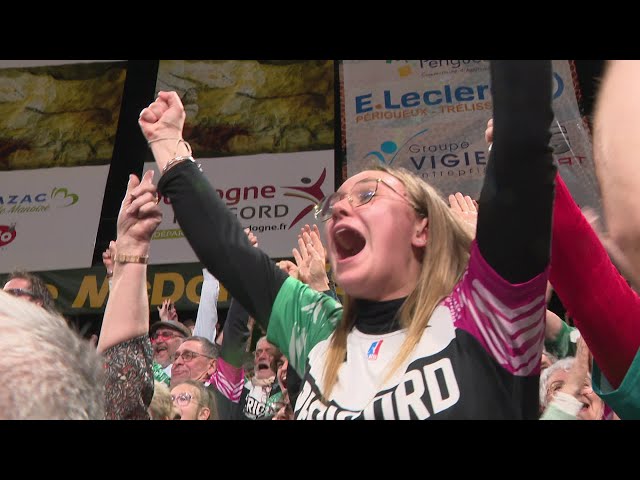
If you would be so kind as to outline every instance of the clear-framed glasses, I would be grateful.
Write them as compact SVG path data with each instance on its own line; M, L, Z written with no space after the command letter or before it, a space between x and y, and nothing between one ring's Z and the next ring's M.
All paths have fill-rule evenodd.
M314 217L324 222L331 218L334 205L346 197L350 204L355 208L367 204L377 193L378 187L380 183L385 184L389 189L395 193L419 213L424 214L417 206L403 195L398 192L382 178L375 179L363 179L354 184L349 193L336 192L324 198L314 209Z
M178 337L179 338L184 338L184 336L177 333L166 331L156 331L150 336L151 340L156 340L160 337L161 337L166 340Z
M37 295L30 291L25 289L17 288L10 288L3 291L13 296L18 297L27 296L34 299L39 297Z
M171 395L171 399L174 404L176 404L181 407L185 407L189 405L189 404L193 398L191 394L187 392L183 392L176 395Z
M181 356L185 363L189 362L198 356L201 356L212 359L213 357L196 352L186 350L182 352L176 352L173 356L173 362L176 362Z

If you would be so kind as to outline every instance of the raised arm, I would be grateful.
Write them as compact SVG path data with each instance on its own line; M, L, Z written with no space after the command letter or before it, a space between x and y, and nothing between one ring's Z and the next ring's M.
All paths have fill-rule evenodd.
M640 323L636 321L640 314L640 298L618 271L594 229L573 199L564 181L557 174L552 229L552 252L550 268L550 281L563 304L567 309L590 347L594 358L614 388L619 386L634 358L640 344ZM570 328L560 318L547 311L546 337L548 349L563 358L569 352L564 345L559 352L549 348L559 336L565 345ZM484 136L490 145L493 140L493 123L490 119Z
M247 342L250 337L249 320L249 314L239 302L232 297L223 330L223 337L221 349L221 355L222 359L233 367L242 368L243 357L247 347ZM255 235L248 229L244 229L250 244L257 249L258 247L258 241Z
M195 253L203 264L254 317L266 328L275 298L287 276L277 268L268 256L258 249L252 248L237 218L225 205L209 182L199 170L196 164L186 157L191 151L181 139L185 118L185 110L176 92L159 92L157 100L141 112L139 124L149 143L162 176L158 185L159 191L170 199L178 222Z
M545 270L550 258L551 216L554 193L554 179L556 170L548 143L550 138L549 126L553 118L551 103L551 61L491 61L492 92L494 107L494 141L483 187L479 201L477 235L478 248L487 262L502 277L513 284L528 281Z
M146 285L147 262L151 237L162 217L155 200L155 188L152 182L153 171L146 173L141 182L131 174L117 222L116 254L111 289L103 320L98 349L104 355L106 375L105 398L106 419L148 419L147 410L153 396L152 350L148 335L149 309Z
M151 237L162 218L161 212L154 202L155 188L152 182L154 173L151 171L146 173L141 182L132 174L127 187L127 192L122 204L117 223L116 256L114 266L111 292L105 309L98 348L101 353L113 346L125 341L148 333L149 323L149 307L146 283L147 261Z
M554 210L552 254L550 280L560 299L569 312L588 345L599 367L614 388L619 386L634 358L640 345L640 298L616 269L594 231L571 196L562 179L558 175Z
M203 281L195 325L193 333L194 336L200 336L208 339L215 344L217 334L216 327L218 320L218 316L217 305L220 285L218 280L205 268L203 270Z

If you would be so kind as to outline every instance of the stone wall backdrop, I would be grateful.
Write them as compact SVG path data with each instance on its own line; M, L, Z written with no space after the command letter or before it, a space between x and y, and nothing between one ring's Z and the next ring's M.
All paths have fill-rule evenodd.
M218 61L162 60L159 66L157 90L174 90L179 93L187 111L187 118L184 136L188 139L198 157L291 152L334 149L334 110L333 61L301 60L222 60Z
M126 73L126 62L92 63L25 68L0 69L0 170L10 170L109 164L112 156Z

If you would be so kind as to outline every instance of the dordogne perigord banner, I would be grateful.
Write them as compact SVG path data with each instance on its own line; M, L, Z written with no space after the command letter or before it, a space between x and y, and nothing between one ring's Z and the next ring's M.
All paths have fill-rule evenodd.
M1 60L0 65L0 274L18 268L34 271L57 270L90 267L100 218L105 186L112 157L126 74L126 61L64 60Z
M489 62L484 60L344 60L341 70L345 102L346 147L348 175L353 175L374 162L406 168L422 177L446 195L458 192L477 198L482 187L488 156L484 135L487 122L492 116L492 98L490 88ZM551 143L559 170L579 205L592 207L599 211L601 207L593 162L591 141L585 120L580 116L575 87L576 76L570 61L553 61L553 105L555 116L551 129Z
M314 224L313 206L334 190L334 152L332 150L292 153L197 159L204 173L215 188L218 195L245 228L250 228L258 239L260 248L273 258L292 257L292 249L297 246L297 237L304 224ZM163 220L153 236L150 263L155 264L194 262L198 261L175 219L169 199L161 198ZM160 178L155 163L145 163L145 170L155 169L154 178Z

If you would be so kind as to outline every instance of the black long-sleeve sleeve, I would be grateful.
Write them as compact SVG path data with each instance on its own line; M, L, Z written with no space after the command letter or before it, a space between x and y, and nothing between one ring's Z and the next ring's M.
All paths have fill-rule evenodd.
M224 360L235 367L241 367L243 363L243 356L249 335L249 331L248 324L249 314L242 306L239 302L232 298L230 304L223 330L223 337L221 351L221 355Z
M553 118L551 61L505 61L491 61L494 131L494 139L483 187L479 201L479 214L476 238L480 252L496 272L511 283L525 282L543 271L549 263L554 185L556 171L549 143L550 136L549 127Z
M207 179L193 162L184 162L168 170L160 179L157 190L170 199L177 220L192 248L201 262L227 289L230 293L256 320L266 330L273 303L278 292L287 277L264 252L251 246L243 229L236 217L226 206Z

